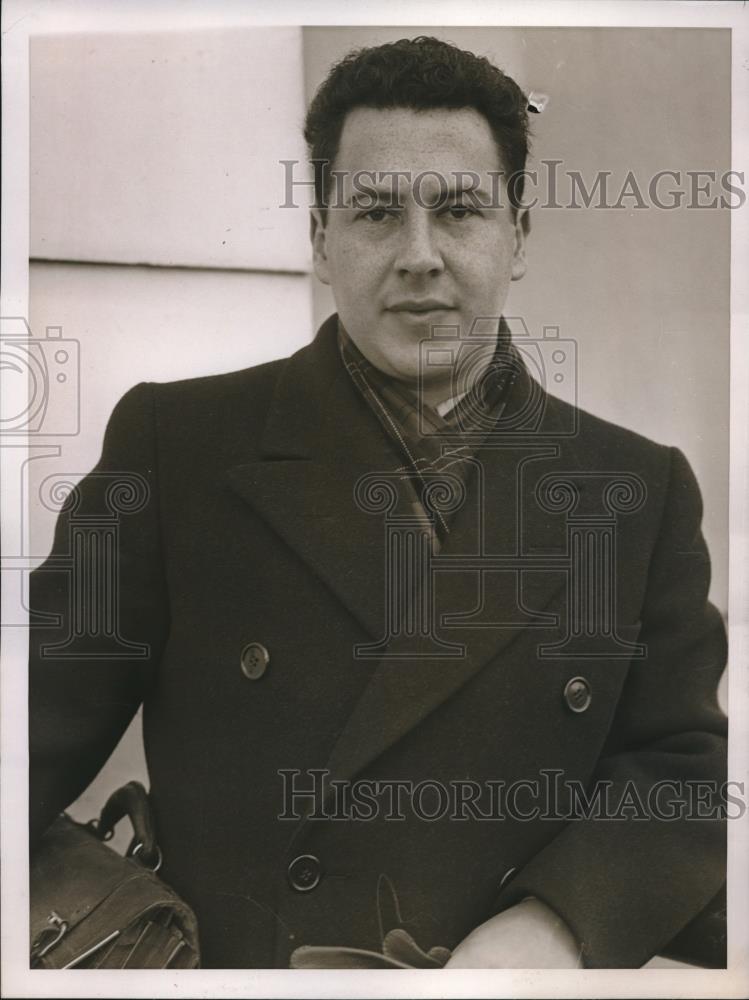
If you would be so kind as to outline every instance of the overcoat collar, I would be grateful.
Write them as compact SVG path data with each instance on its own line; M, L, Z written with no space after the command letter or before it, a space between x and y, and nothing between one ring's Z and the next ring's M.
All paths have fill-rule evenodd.
M375 641L386 635L386 531L383 516L367 512L354 498L357 483L368 474L393 471L401 463L392 446L352 384L337 352L335 315L324 323L313 342L289 359L278 382L262 438L261 459L229 469L229 482L324 582ZM328 767L335 778L350 778L409 731L513 641L521 630L543 619L543 610L564 584L564 574L554 571L524 574L522 606L533 611L520 611L516 586L494 587L490 617L502 627L448 628L450 642L460 650L458 655L436 655L426 646L423 656L401 659L386 655L377 663L334 748ZM525 538L547 551L566 543L558 524L531 497L524 495L523 476L518 474L519 453L555 460L564 472L574 472L580 465L571 437L561 432L555 403L541 391L542 421L524 447L516 434L483 446L476 455L478 473L472 477L468 498L452 519L451 533L440 555L443 559L481 553L519 554ZM439 572L434 613L443 625L459 609L466 609L466 574L462 572ZM530 379L526 373L512 391L515 398L528 396Z

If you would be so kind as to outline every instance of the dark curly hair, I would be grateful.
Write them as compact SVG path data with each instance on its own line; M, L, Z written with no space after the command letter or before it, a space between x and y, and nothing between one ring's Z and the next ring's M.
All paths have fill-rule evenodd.
M508 180L509 199L515 210L520 206L523 190L523 174L529 146L529 128L526 96L515 82L485 58L434 37L420 36L353 51L333 66L311 103L305 119L304 135L315 170L316 203L324 212L328 175L337 154L346 114L357 107L426 109L445 108L473 108L486 118L498 147L502 167Z

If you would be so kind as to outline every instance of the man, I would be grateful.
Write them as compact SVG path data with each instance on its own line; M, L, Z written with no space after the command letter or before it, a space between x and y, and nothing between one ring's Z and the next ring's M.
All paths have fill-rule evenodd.
M101 461L59 519L53 559L34 576L31 687L31 812L34 838L97 774L140 704L164 878L194 907L200 924L204 966L636 967L663 948L712 900L724 881L724 827L716 809L697 822L680 808L694 782L721 782L725 764L725 721L714 696L725 658L724 625L706 599L709 577L697 483L681 453L599 420L552 397L529 373L532 352L513 342L502 316L511 281L523 277L528 222L520 200L527 147L527 100L515 83L485 60L434 39L417 38L354 53L333 69L312 103L305 126L319 194L311 223L315 271L333 290L337 309L310 345L288 359L233 374L166 385L138 385L120 401L108 425ZM108 624L117 655L93 655L85 626L97 595L54 564L70 553L74 527L110 508L117 478L140 494L118 521L117 601ZM608 795L602 818L574 807L574 788ZM447 813L435 807L448 792L459 797Z

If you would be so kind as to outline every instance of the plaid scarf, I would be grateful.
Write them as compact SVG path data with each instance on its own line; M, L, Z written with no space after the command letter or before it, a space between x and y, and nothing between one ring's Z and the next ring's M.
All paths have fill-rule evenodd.
M499 322L496 350L480 378L442 414L424 402L420 403L417 395L403 384L387 376L369 362L353 342L339 320L338 325L338 343L343 362L356 387L406 462L395 471L401 473L406 489L405 507L432 532L434 548L438 551L450 529L447 514L438 511L430 518L423 500L425 491L439 473L445 472L457 477L465 486L474 465L470 460L502 415L510 389L516 380L521 362L512 344L509 328L503 318Z

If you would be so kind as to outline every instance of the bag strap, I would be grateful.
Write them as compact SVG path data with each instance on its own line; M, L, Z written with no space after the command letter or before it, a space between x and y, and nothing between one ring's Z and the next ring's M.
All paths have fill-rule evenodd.
M157 843L151 805L145 788L140 782L131 781L112 793L102 809L98 820L91 825L99 839L106 840L110 838L116 825L126 816L130 819L133 829L133 838L128 849L128 856L137 857L138 861L156 871L161 866L161 854Z

